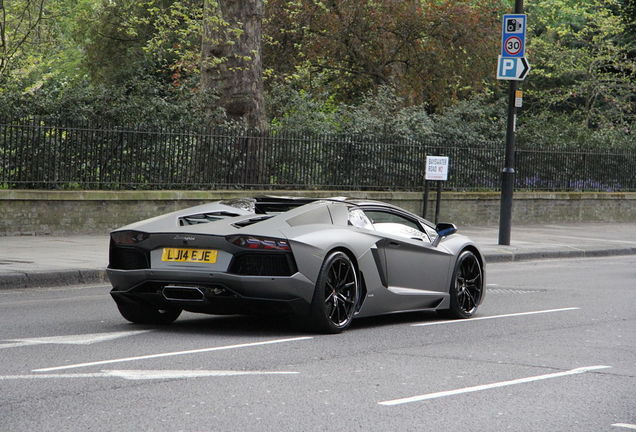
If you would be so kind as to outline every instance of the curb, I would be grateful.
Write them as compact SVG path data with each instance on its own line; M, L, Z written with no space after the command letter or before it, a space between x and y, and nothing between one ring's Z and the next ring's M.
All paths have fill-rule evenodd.
M76 285L108 283L105 269L79 269L75 270L20 272L0 274L0 290L39 288ZM501 263L548 259L557 259L616 256L636 255L636 247L632 248L602 249L584 250L580 249L548 251L516 252L502 253L503 252L483 253L487 263Z
M636 248L628 248L608 249L594 249L590 250L576 249L566 250L544 251L497 253L484 253L485 258L487 263L499 263L525 261L544 259L557 259L580 258L636 255Z
M19 272L0 275L0 290L33 288L89 284L94 283L103 283L108 282L105 270L97 269L79 269L75 270L47 271Z

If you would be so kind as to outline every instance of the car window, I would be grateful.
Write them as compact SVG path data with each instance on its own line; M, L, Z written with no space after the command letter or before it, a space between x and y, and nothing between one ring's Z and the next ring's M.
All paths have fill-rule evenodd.
M421 231L420 226L415 222L400 215L392 213L375 210L366 210L365 213L374 225L378 223L394 223L401 224L416 230Z
M378 231L410 238L417 238L425 241L429 241L429 237L417 222L413 220L398 214L386 211L376 210L365 210L365 213L373 224L374 228Z
M359 228L363 228L373 230L374 228L372 223L366 215L361 209L354 208L349 210L349 215L348 220L349 224Z
M433 229L425 225L424 226L425 232L428 234L429 238L432 242L438 237L438 233Z

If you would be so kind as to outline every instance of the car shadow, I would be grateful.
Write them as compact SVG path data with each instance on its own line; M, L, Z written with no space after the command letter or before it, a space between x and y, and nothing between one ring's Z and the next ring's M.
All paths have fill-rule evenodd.
M156 332L171 334L240 336L295 337L312 334L310 332L294 324L292 320L286 317L242 315L193 315L182 316L171 325L163 326L143 326L144 329L151 329Z
M437 313L433 311L420 311L416 312L404 312L371 317L360 318L356 319L352 322L349 330L358 329L363 329L375 327L382 327L394 325L408 325L426 322L432 322L446 320L446 318L442 317Z
M235 336L292 337L307 336L318 336L324 334L308 329L290 317L281 316L225 315L209 315L185 314L170 325L161 326L128 324L122 322L124 329L154 330L152 331L168 334L196 335ZM349 333L353 331L400 325L407 325L425 322L431 322L445 320L436 313L423 311L400 313L355 319L345 333ZM122 326L118 325L116 330L121 330Z

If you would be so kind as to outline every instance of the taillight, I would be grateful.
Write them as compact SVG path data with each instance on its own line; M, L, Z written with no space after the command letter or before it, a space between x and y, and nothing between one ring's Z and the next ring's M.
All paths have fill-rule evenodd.
M150 234L146 233L137 231L121 231L117 232L111 232L111 238L115 244L124 245L131 245L136 244L148 238Z
M291 249L288 241L280 239L262 237L239 235L229 236L225 239L231 243L237 246L248 249L265 250L271 250L290 251Z

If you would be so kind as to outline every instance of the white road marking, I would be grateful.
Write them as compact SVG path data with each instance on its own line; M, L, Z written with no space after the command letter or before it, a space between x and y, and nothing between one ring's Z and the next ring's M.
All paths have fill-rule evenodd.
M155 354L107 360L84 363L62 366L36 369L31 372L46 372L62 370L108 364L149 359L185 355L225 350L251 347L297 341L308 340L313 339L313 337L297 337L295 338L278 339L259 342L248 343L191 350Z
M84 374L52 374L30 375L10 375L0 376L0 381L7 380L24 380L47 379L64 378L68 379L73 378L101 378L106 375L103 373L86 373Z
M34 345L36 344L23 342L19 342L17 343L4 343L0 344L0 349L14 348L27 346Z
M148 380L171 379L181 379L211 377L239 376L250 375L284 375L299 374L299 372L289 371L243 371L221 370L104 370L98 373L68 374L48 374L26 375L14 375L0 376L0 381L5 380L24 380L47 379L67 379L90 378L120 378L128 380Z
M570 308L565 308L545 310L527 312L506 314L502 315L498 315L472 318L468 319L461 319L449 320L411 324L411 326L428 326L433 325L448 324L469 323L474 321L483 320L503 318L539 314L550 313L567 311L580 310L580 307L568 307Z
M619 423L615 423L610 426L624 428L629 429L636 430L636 425L632 424Z
M0 344L0 349L21 347L26 346L45 344L60 344L83 345L88 345L100 342L108 341L124 337L132 336L149 332L151 330L138 330L134 331L129 331L75 335L59 336L35 338L15 339L9 339L8 342L13 342L15 343L3 344L5 343Z
M536 376L482 385L463 388L459 389L419 395L410 397L378 402L378 404L386 406L392 406L421 401L445 397L497 388L514 385L549 379L556 378L604 369L611 368L611 366L600 366L581 367L567 371Z

